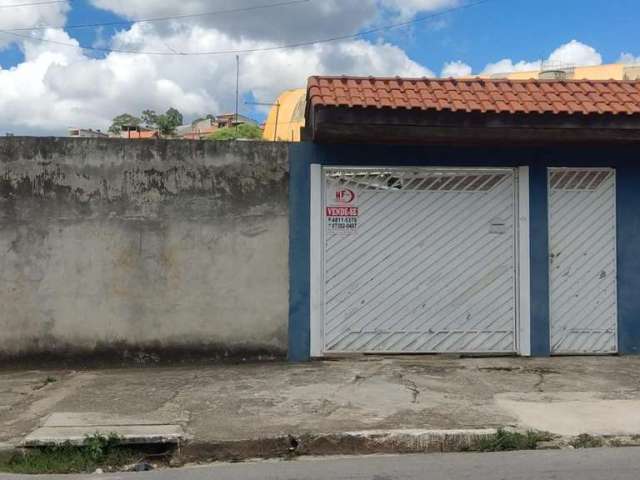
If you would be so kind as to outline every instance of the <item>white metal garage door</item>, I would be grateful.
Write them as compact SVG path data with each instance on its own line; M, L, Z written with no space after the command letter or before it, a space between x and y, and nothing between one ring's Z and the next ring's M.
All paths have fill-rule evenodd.
M515 175L512 169L436 169L324 168L323 335L324 352L515 352L516 297Z
M554 354L591 353L615 353L617 349L616 237L615 173L612 169L555 169L549 169L550 311L551 349Z

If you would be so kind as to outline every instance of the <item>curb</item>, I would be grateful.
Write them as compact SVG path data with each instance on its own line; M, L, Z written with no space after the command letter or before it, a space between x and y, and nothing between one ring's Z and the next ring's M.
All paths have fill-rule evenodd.
M17 446L13 444L5 443L0 442L0 459L10 458L14 455L20 451L18 447Z
M473 450L481 440L492 437L496 434L496 429L434 430L377 430L322 434L304 434L298 437L290 435L257 439L210 442L190 442L180 446L180 459L185 462L204 461L237 461L256 458L290 457L304 455L352 455L392 453L419 453L456 452Z

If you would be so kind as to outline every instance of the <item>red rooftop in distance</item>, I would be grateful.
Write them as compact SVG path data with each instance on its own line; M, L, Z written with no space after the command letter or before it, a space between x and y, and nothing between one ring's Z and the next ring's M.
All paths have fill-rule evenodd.
M308 82L308 102L311 107L319 106L334 107L449 111L454 112L525 113L548 113L570 115L606 114L611 115L640 115L640 81L596 80L517 80L472 78L468 79L428 79L312 76Z

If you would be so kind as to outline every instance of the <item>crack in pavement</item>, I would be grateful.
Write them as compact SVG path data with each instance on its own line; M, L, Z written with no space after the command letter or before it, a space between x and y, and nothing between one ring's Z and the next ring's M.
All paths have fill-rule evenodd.
M539 375L539 380L535 383L534 388L535 389L539 392L544 392L543 385L545 381L545 374L541 372L537 372L538 377Z
M410 392L412 396L412 403L418 403L418 397L421 393L415 382L407 378L401 373L396 373L396 377L397 376L402 386Z

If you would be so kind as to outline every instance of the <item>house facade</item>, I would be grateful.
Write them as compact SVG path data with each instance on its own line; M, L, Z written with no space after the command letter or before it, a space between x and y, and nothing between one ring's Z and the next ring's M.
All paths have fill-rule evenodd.
M305 142L290 146L290 290L289 357L294 360L354 353L441 353L539 356L586 354L631 354L640 352L640 174L640 81L450 80L331 77L311 77L307 91Z
M0 313L0 358L105 355L115 359L137 355L272 358L287 354L293 362L345 354L584 355L640 354L640 81L587 81L314 77L308 83L303 142L129 141L125 139L8 137L0 139L0 302L7 307Z

